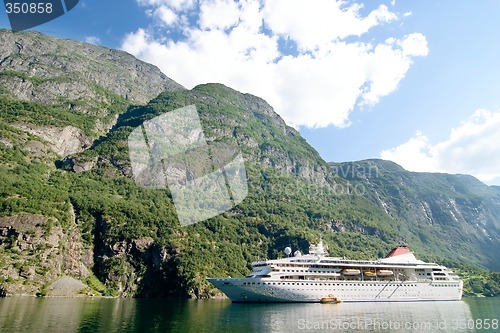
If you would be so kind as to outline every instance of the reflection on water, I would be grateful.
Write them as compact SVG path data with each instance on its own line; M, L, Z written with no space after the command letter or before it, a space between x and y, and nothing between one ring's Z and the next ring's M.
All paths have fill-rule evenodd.
M402 331L452 331L455 327L459 332L458 319L473 319L467 303L461 302L423 302L415 303L342 303L337 305L331 304L321 304L293 305L285 309L279 306L274 306L265 311L263 316L257 321L259 314L253 311L249 311L251 315L255 315L255 320L249 320L253 325L253 331L257 332L346 331L352 332L373 331L390 331L395 332Z
M127 325L134 319L135 302L131 302L121 299L104 299L40 298L21 298L7 298L0 301L0 332L68 332L101 331L113 332L122 331L123 325Z
M192 301L140 299L40 298L27 298L21 297L0 299L0 332L104 332L108 333L119 332L197 332L206 331L212 327L216 333L218 329L218 323L213 321L224 308L232 304L227 301Z
M447 302L375 303L305 304L232 304L226 300L184 301L174 300L130 299L34 298L0 298L0 332L107 332L239 332L323 332L334 331L343 332L386 331L401 332L405 331L424 332L466 332L473 331L488 318L490 325L496 322L498 326L500 299L470 298L463 301Z

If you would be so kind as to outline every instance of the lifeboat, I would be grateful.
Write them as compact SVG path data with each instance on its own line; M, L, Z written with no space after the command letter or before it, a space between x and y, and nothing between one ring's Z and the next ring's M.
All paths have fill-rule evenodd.
M335 297L331 294L330 293L327 297L323 297L320 299L320 303L324 304L331 303L339 303L342 301L339 298Z
M365 271L364 274L365 275L369 277L372 277L377 275L375 271Z
M385 277L394 275L394 272L391 270L378 270L376 274L378 275L376 276Z
M361 273L359 269L347 269L347 268L342 270L342 274L346 276L352 276L359 275Z

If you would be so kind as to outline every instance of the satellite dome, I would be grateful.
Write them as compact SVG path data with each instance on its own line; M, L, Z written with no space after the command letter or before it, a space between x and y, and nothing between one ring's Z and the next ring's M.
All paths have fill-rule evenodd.
M292 249L290 247L286 247L284 250L284 253L288 256L292 253Z

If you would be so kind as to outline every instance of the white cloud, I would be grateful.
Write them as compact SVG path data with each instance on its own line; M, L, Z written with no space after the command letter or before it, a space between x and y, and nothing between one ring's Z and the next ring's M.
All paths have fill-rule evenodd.
M469 174L487 183L500 176L500 120L500 112L493 112L486 110L477 110L469 119L458 127L451 130L449 138L442 142L435 144L430 144L426 136L419 132L413 138L397 147L381 152L381 158L394 161L408 170L415 171L439 172Z
M200 8L200 15L199 24L201 29L221 29L223 30L235 26L239 21L239 11L238 4L231 0L221 0L217 1L214 0L210 1L205 1L201 3Z
M328 47L331 43L350 36L360 36L376 25L396 19L396 15L390 12L386 6L382 5L365 17L360 16L359 11L363 6L355 3L349 7L344 7L343 2L326 0L315 0L313 5L310 1L296 0L272 0L267 1L262 11L263 17L269 28L276 34L288 37L296 42L302 51L309 51L324 47Z
M246 0L235 2L231 0L202 0L197 3L187 0L136 0L163 20L164 27L171 30L173 23L185 38L168 40L159 28L140 29L125 36L121 48L144 60L155 64L167 75L188 88L207 82L220 82L241 91L254 94L267 100L284 119L291 126L324 127L332 124L340 127L350 125L349 114L358 106L375 104L383 97L395 91L407 72L416 56L424 56L428 53L426 37L416 32L407 36L380 41L363 41L360 37L374 27L400 19L385 6L381 5L364 16L360 14L362 4L348 4L343 1L317 0L313 3L302 0ZM353 37L354 41L346 42L347 37Z
M87 43L96 44L96 45L100 43L101 41L102 40L98 37L94 36L86 36L84 39L85 42Z
M419 33L414 33L404 37L401 41L391 38L376 46L374 52L369 53L366 65L369 71L369 75L365 77L370 84L369 89L363 92L361 104L375 105L381 97L385 96L396 90L399 83L404 77L411 65L413 56L426 56L428 52L426 37Z
M187 9L192 8L195 4L195 0L136 0L139 5L144 6L149 6L156 7L167 6L175 10Z
M406 142L392 149L381 151L380 158L393 161L403 166L407 170L419 172L437 172L442 171L437 167L435 158L434 157L434 150L427 137L422 132L418 131L413 138L410 139Z
M172 25L173 24L177 21L177 16L173 10L166 6L163 5L158 7L154 13L154 15L158 17L162 22L168 26Z
M404 55L409 56L428 56L428 50L427 41L424 35L418 33L414 33L407 36L401 41L399 43Z
M381 5L376 9L370 12L366 17L362 17L359 12L363 8L362 4L355 3L349 6L345 6L345 1L317 0L313 3L302 0L268 0L262 10L262 14L267 26L276 34L293 39L298 45L299 49L305 52L313 52L330 45L335 42L351 36L361 36L372 28L383 23L388 23L397 19L396 14L390 12L385 5Z

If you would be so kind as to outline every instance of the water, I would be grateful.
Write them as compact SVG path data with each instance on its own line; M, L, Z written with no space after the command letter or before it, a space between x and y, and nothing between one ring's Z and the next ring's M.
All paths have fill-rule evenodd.
M449 302L372 303L308 304L233 304L226 300L196 300L111 299L52 298L0 298L0 333L27 332L166 332L170 333L185 332L233 332L237 333L256 332L363 332L367 331L418 332L450 332L499 331L500 309L500 298L467 298L463 301Z

